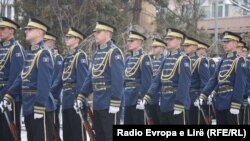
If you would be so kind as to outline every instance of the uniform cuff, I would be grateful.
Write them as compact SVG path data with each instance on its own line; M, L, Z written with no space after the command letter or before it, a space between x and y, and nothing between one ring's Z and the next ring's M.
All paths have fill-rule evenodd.
M45 112L45 106L44 106L41 104L36 103L34 106L34 113L44 114Z
M86 99L84 95L82 94L78 94L77 100L84 101Z
M144 100L148 103L151 103L151 97L147 94L146 94L143 99Z
M177 103L179 104L175 103L177 104L174 104L174 110L183 111L184 111L184 105Z
M121 101L119 100L111 100L110 102L110 106L119 107L120 107L121 103Z
M236 109L240 109L241 105L240 103L236 102L231 102L231 108Z
M14 102L14 98L9 94L5 94L4 98L2 98L10 103Z
M203 93L201 93L199 97L199 99L207 100L207 95Z

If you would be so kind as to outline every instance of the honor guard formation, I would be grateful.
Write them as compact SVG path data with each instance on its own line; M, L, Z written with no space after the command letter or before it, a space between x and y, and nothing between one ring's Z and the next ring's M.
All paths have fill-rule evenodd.
M86 39L86 35L74 27L70 27L64 37L65 45L69 50L64 56L60 55L56 44L58 37L49 31L49 27L39 19L30 16L28 23L23 29L25 33L25 39L30 45L24 49L15 38L15 33L20 27L16 22L5 17L0 17L0 128L0 141L21 141L21 134L20 118L23 113L28 141L88 141L112 141L113 136L112 125L172 125L208 125L212 124L223 125L250 125L250 62L248 56L249 49L239 35L229 31L223 32L222 44L226 53L217 61L213 58L208 57L207 52L210 45L194 38L177 29L167 27L164 38L147 39L146 35L135 31L130 31L126 41L129 54L125 57L119 47L113 42L112 37L117 28L108 23L97 20L93 33L98 48L90 59L81 48L80 44ZM146 40L152 40L150 47L152 52L148 55L144 50ZM92 105L89 97L93 93ZM60 130L60 119L62 119L62 130ZM62 114L58 114L62 108ZM63 132L60 138L60 131Z

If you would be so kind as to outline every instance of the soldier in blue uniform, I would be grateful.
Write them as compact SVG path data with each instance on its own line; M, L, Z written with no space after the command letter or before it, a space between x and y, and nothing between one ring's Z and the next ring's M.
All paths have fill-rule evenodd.
M163 60L164 60L164 51L166 47L167 46L165 42L160 39L155 38L153 41L152 46L152 53L151 57L153 68L153 78L155 78ZM150 103L147 105L145 105L145 109L146 108L148 112L148 116L151 118L152 118L154 124L160 124L160 112L159 101L160 93L153 95L151 103Z
M123 95L124 73L124 60L123 55L119 48L111 41L112 35L115 29L113 26L104 22L98 21L95 26L94 33L95 39L98 44L99 49L94 53L93 58L93 64L91 70L79 93L77 100L78 106L80 107L87 101L85 100L89 94L93 92L93 104L94 116L93 127L95 131L96 141L112 141L112 134L113 136L112 128L112 124L117 123L116 118L116 113L120 110L121 100L121 96Z
M151 82L152 78L152 65L151 61L150 56L147 55L143 53L143 43L146 38L145 36L139 33L134 31L130 31L129 38L128 36L127 43L129 51L131 51L131 55L127 60L125 66L125 91L124 95L125 99L125 115L124 124L145 124L144 117L144 109L143 98L145 94L146 94Z
M57 77L60 73L62 66L62 62L63 58L58 52L55 46L55 45L57 38L55 35L49 32L46 32L46 36L45 34L44 39L45 43L47 46L51 51L53 56L54 62L54 66L52 78L52 84L56 79ZM56 108L54 115L54 122L57 129L58 134L60 131L59 113L60 111L60 99L62 87L59 87L57 91L54 93L53 94L54 101Z
M2 114L3 108L3 107L7 107L11 114L11 119L16 125L19 131L20 131L20 119L21 97L21 93L20 86L18 91L14 95L13 99L11 99L10 104L11 102L11 107L6 100L3 100L3 98L9 88L18 76L20 73L22 69L25 56L24 53L22 46L15 40L14 36L16 31L19 27L19 25L15 22L5 17L0 17L0 37L1 41L0 48L0 96L1 105L0 120L0 137L1 141L12 141L14 140L9 129L6 119L3 113ZM19 139L20 137L20 132L19 134Z
M207 84L200 95L200 104L202 105L214 88L218 86L218 91L215 96L215 102L216 116L217 124L239 124L239 114L241 105L243 102L243 96L245 92L246 82L246 65L245 61L243 57L239 57L236 52L237 43L241 40L241 37L236 34L232 32L227 31L222 34L224 35L223 40L223 46L227 54L222 59L218 64L217 69L216 67L215 73L209 80Z
M153 81L151 85L147 95L144 96L144 100L146 104L150 102L152 95L156 94L159 92L161 93L160 100L160 107L161 113L160 120L161 124L188 124L188 114L190 107L190 101L189 90L191 82L191 70L190 61L189 57L184 54L180 49L182 41L184 37L184 33L176 29L168 28L166 37L168 53L167 57L164 60L160 69L156 77Z
M65 37L65 43L68 48L69 46L69 52L65 57L61 71L56 80L53 84L51 91L53 95L57 95L59 92L61 87L63 87L62 102L63 125L63 140L66 141L73 141L86 140L86 138L85 129L83 128L81 120L79 116L74 109L74 100L75 102L77 96L77 92L80 91L81 87L85 80L87 76L88 72L88 60L87 56L85 52L81 50L79 45L81 41L83 41L85 37L86 36L77 29L72 27L71 27Z
M197 103L195 103L196 99L198 99L201 91L205 86L209 78L210 73L209 71L208 60L204 57L199 57L197 53L196 52L198 47L199 41L191 37L186 37L183 44L185 53L190 57L191 61L191 83L190 90L189 94L190 94L191 105L189 113L189 124L197 125L198 124L205 124L204 119L198 107L197 108ZM204 109L207 107L201 107Z
M35 18L30 18L28 23L25 28L26 40L31 44L30 48L31 50L27 52L27 56L21 73L10 88L7 90L7 94L4 96L4 100L10 102L15 96L15 95L19 90L21 85L22 95L22 106L26 129L27 131L27 136L29 141L49 141L53 140L52 133L50 126L50 122L53 118L53 112L55 108L53 102L50 98L51 75L53 72L53 59L49 51L44 49L45 45L43 39L45 34L49 27L41 21Z
M240 114L240 123L241 125L246 124L247 124L248 120L247 122L248 115L247 117L248 113L247 114L248 110L248 104L247 100L248 96L248 91L247 86L249 85L249 81L250 82L248 76L247 78L246 87L245 92L243 96L243 104L241 105ZM239 43L238 41L236 52L237 50L237 54L245 59L246 63L246 75L249 76L250 72L249 74L249 67L248 69L249 64L249 60L247 59L248 51L249 50L248 47L247 47L245 42L241 41Z

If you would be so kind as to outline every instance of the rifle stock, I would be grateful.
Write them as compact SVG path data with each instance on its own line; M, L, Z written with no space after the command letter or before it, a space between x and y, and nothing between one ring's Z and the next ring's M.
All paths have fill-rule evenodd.
M154 118L151 118L148 114L148 109L146 104L144 107L144 111L148 125L154 125L155 123L153 119Z
M56 127L54 123L52 123L52 133L55 140L56 141L62 141L60 137L58 132L57 131Z
M9 127L14 140L15 141L20 141L18 134L18 130L14 122L10 121L9 113L8 112L6 107L4 110L4 114L7 121Z
M93 130L90 125L88 121L86 119L85 120L83 116L84 114L82 109L80 109L79 114L80 117L82 121L83 125L87 132L90 138L90 141L96 141L94 132L93 131Z
M210 117L207 115L205 113L203 109L200 105L198 105L198 109L199 109L202 115L202 116L204 119L206 125L210 125L211 123Z
M87 122L85 121L84 120L83 125L89 135L90 139L90 141L95 141L95 136L93 131L88 121Z
M94 116L92 111L89 105L88 110L88 114L90 118L90 122L92 123L93 126L93 120Z

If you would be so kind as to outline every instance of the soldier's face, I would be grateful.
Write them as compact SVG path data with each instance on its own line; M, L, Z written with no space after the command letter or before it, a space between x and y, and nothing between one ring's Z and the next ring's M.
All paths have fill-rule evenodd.
M68 36L70 37L65 37L65 43L67 47L70 47L75 46L75 45L77 41L75 40L78 39L72 36Z
M243 51L241 55L243 57L247 57L248 53L247 51Z
M241 56L243 52L243 47L237 47L236 50L237 54L239 54Z
M137 39L133 40L128 40L127 42L128 50L131 51L135 51L140 47L142 46L142 41L140 40L135 40Z
M25 29L26 40L29 41L31 41L42 35L42 30L34 28L29 28Z
M199 57L206 56L206 49L199 49L198 48L197 53Z
M45 43L49 48L54 48L55 44L55 41L53 40L46 40Z
M166 40L167 46L167 48L168 50L177 49L175 48L180 47L181 41L181 39L179 38L167 38Z
M111 34L110 36L111 33L109 31L105 31L101 30L99 31L95 31L94 33L95 39L97 43L104 43L109 39L110 39Z
M0 30L0 39L4 41L6 40L10 40L8 39L13 36L13 31L14 33L13 29L6 27L1 27Z
M223 41L223 45L224 49L227 53L230 52L236 51L235 50L237 45L237 41L229 40L227 41Z
M197 47L194 45L185 45L184 47L184 51L187 55L188 54L196 52Z
M152 48L151 52L152 50L152 55L158 55L162 54L164 49L162 48L164 47L159 47L156 46L152 47Z

